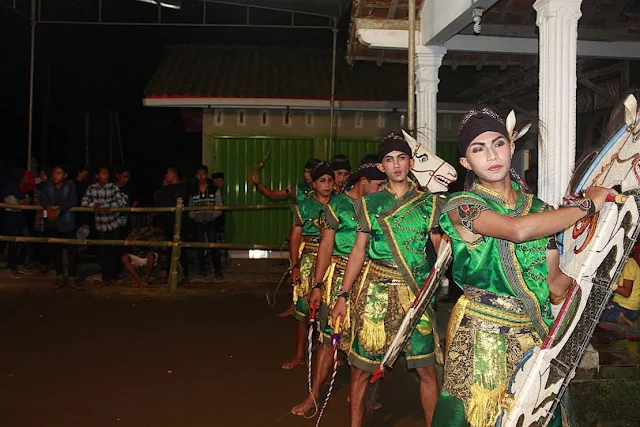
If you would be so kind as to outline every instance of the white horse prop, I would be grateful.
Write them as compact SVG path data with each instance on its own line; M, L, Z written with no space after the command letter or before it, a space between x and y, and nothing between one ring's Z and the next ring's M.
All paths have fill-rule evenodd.
M560 311L541 347L535 347L527 352L513 376L503 401L503 413L496 426L511 427L546 426L564 394L605 307L616 285L622 267L626 261L640 230L638 226L640 198L640 115L635 97L631 94L625 101L625 122L600 150L595 151L580 164L572 179L571 194L579 193L592 185L611 187L619 185L624 193L609 201L598 213L580 221L564 232L559 243L561 250L560 269L574 280Z
M403 136L413 151L414 164L411 170L421 186L432 193L446 192L451 184L456 181L457 177L456 169L451 165L428 150L414 138L402 129Z

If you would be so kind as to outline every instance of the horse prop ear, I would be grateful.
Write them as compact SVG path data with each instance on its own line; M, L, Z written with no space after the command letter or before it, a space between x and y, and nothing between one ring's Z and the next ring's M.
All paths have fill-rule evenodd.
M416 153L420 145L415 138L414 138L403 129L401 129L403 136L411 148L414 155Z
M637 101L634 95L630 94L624 101L625 113L625 121L628 126L635 126L637 122L636 118L638 111Z
M506 128L509 138L513 143L514 140L514 129L516 124L516 120L515 113L512 109L508 116L506 122Z

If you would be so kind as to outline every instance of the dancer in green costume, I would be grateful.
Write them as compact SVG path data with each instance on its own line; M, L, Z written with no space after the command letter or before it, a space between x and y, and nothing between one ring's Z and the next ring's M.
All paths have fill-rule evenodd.
M319 396L320 389L331 369L333 352L331 340L332 328L328 321L328 312L334 306L341 287L348 256L355 243L357 231L357 224L353 205L354 201L368 194L381 190L387 176L377 168L377 156L369 155L362 158L357 170L350 178L347 191L337 195L325 206L320 222L321 228L321 239L315 267L315 281L309 302L310 307L317 303L321 307L319 319L322 330L322 345L318 347L312 384L312 395L307 396L301 403L293 407L292 414L303 415L313 408ZM341 350L347 351L350 344L349 332L350 326L347 314L341 334Z
M348 356L351 367L350 401L351 409L351 427L359 427L363 424L364 406L363 398L373 370L378 366L410 306L429 272L430 268L426 255L426 248L430 235L436 247L440 240L431 233L438 217L436 203L437 196L420 191L407 177L413 162L411 148L402 137L390 134L381 142L378 153L379 167L387 175L387 183L382 191L368 195L354 202L358 229L356 240L349 257L340 292L331 314L333 324L340 318L344 323L347 313L346 302L353 296L349 317L351 321L351 343ZM431 320L424 314L404 349L408 368L416 368L420 381L420 395L427 426L430 422L438 392L434 366L434 343ZM368 261L358 288L354 286L368 257Z
M515 146L515 115L509 117L507 126L496 113L488 109L470 111L462 120L458 140L461 165L469 171L464 191L451 195L440 217L440 226L451 239L453 252L452 278L465 291L450 315L446 343L447 352L443 387L437 403L433 425L441 427L471 426L476 427L493 427L500 413L509 379L528 348L541 344L552 323L550 298L561 301L572 281L558 269L559 255L551 236L601 208L610 190L597 187L588 188L585 199L577 201L574 206L554 210L539 199L525 191L526 185L510 168ZM556 414L551 425L560 425L564 418Z
M308 298L314 281L314 273L316 258L320 241L320 227L319 220L324 207L330 200L333 193L334 173L330 166L324 162L320 162L311 172L313 190L309 196L293 207L293 222L290 238L290 259L292 263L291 279L293 284L293 315L297 322L296 347L296 353L293 359L283 364L282 368L287 370L304 363L306 332L306 321L309 314Z

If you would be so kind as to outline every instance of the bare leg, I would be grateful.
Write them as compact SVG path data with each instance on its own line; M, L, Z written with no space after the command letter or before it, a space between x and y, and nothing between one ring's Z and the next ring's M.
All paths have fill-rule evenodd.
M155 255L154 252L148 252L146 259L147 257L146 271L144 283L141 285L146 287L148 285L154 266L155 259Z
M136 287L140 282L142 281L136 271L135 267L132 265L131 260L128 254L126 254L121 257L121 261L124 268L134 279Z
M333 350L332 346L322 345L317 349L317 356L312 383L312 395L308 395L302 402L292 408L291 412L296 415L303 415L305 414L314 407L314 399L317 402L322 387L331 369L333 358Z
M294 304L292 303L286 310L280 313L279 312L279 317L286 317L292 315L294 311Z
M439 392L435 369L435 365L428 366L430 367L416 369L420 380L420 397L425 417L426 427L431 427L432 419L436 404L437 399Z
M286 370L290 370L299 365L304 364L305 360L305 348L306 338L307 332L306 323L301 321L296 321L296 353L295 357L291 360L283 364L282 368Z
M362 427L365 409L364 402L364 398L370 378L370 373L351 366L350 402L351 423L350 424L351 427Z

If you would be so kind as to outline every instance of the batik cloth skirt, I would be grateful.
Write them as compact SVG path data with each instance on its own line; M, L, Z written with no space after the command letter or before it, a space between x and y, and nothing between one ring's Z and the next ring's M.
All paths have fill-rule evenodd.
M293 298L294 310L293 317L299 321L306 321L309 314L309 300L310 292L314 283L314 273L320 239L319 237L311 237L303 236L304 239L301 245L299 260L300 268L300 283L293 283Z
M493 427L505 405L506 388L511 377L527 350L535 346L541 346L541 341L521 301L515 297L498 295L473 287L467 286L452 311L448 325L446 341L446 356L443 386L437 403L432 426L445 427L471 426L476 427ZM550 426L562 426L560 409L551 421Z
M320 333L320 341L325 345L332 346L333 325L331 324L330 315L338 299L338 295L341 291L348 258L347 256L333 256L332 261L324 280L323 299L319 317ZM353 286L350 300L346 301L346 315L344 319L341 319L339 349L347 353L351 344L351 332L350 309L353 300L361 284L362 275L359 275Z
M415 299L414 293L394 263L389 261L370 260L362 272L361 284L356 295L352 297L350 315L351 319L351 343L348 355L350 364L365 371L372 372L379 365L396 334L408 310ZM407 364L407 368L411 369L427 367L435 363L434 340L432 324L428 314L423 314L417 326L409 338L403 349Z

